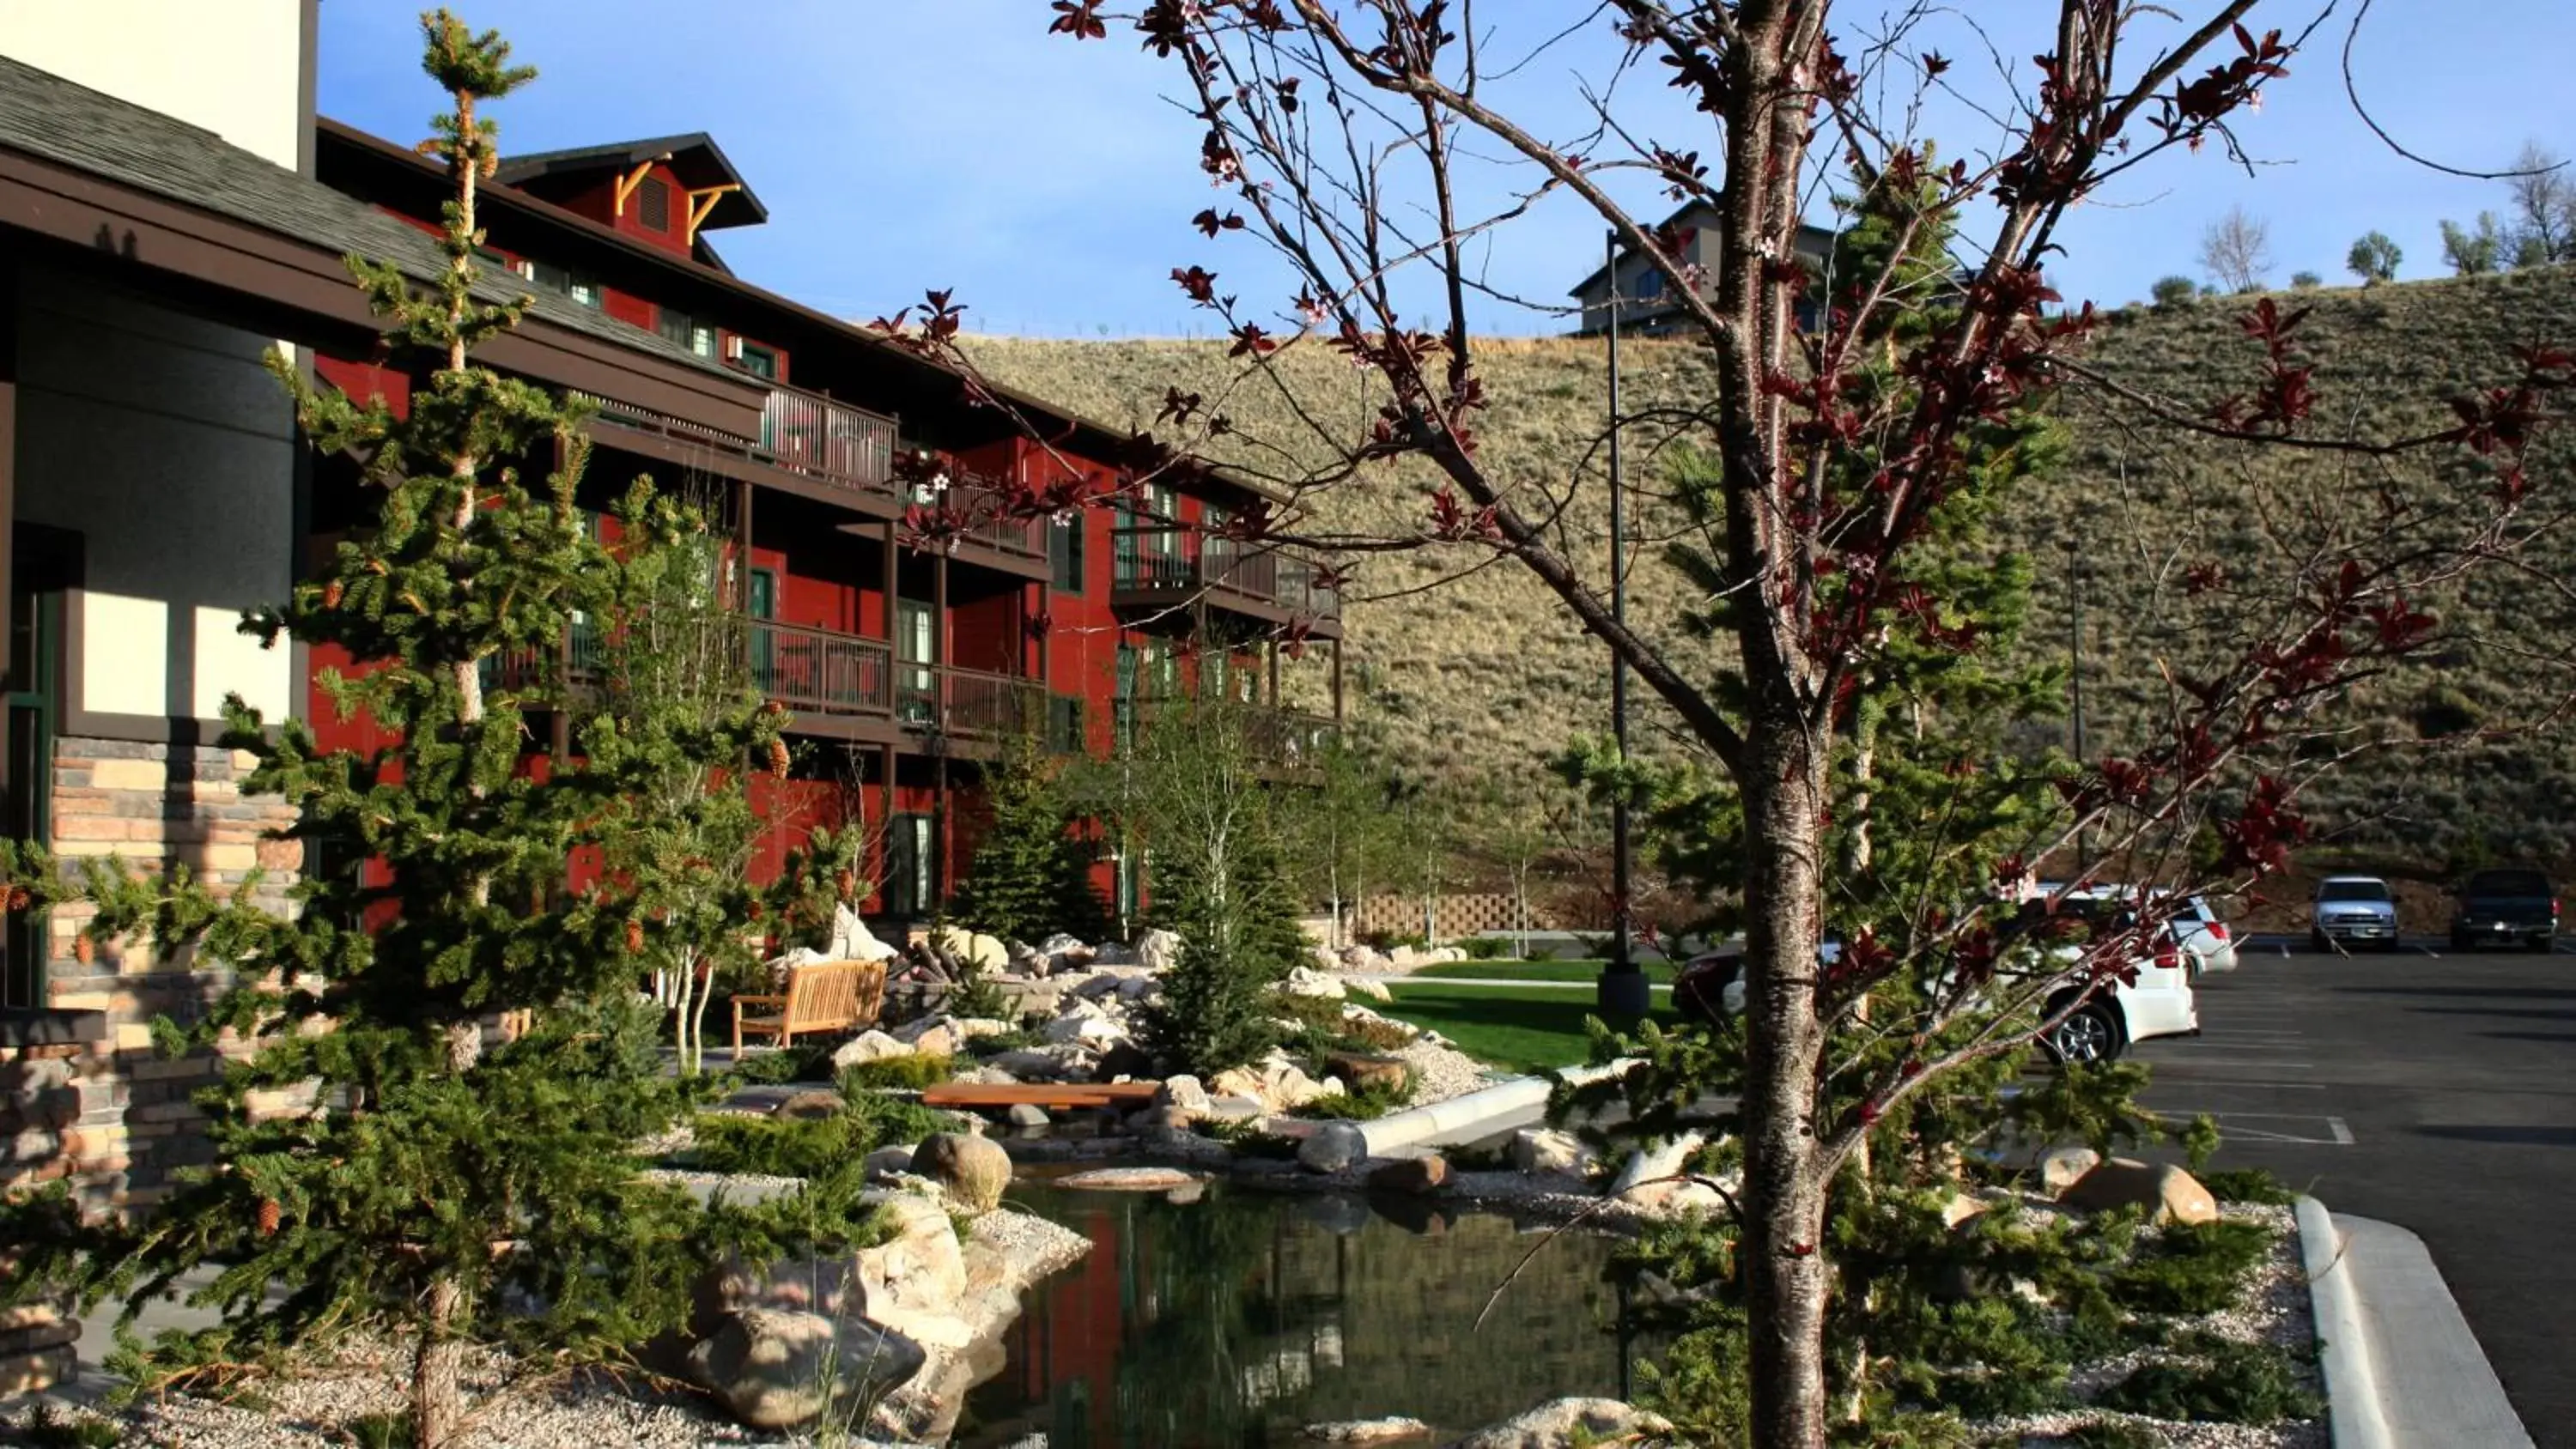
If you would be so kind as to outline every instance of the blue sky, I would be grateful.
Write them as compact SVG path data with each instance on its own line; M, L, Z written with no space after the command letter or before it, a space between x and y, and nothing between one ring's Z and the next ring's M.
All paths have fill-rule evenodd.
M1171 335L1206 326L1168 280L1173 266L1206 264L1249 301L1294 290L1278 267L1241 236L1206 242L1185 222L1216 198L1196 166L1197 131L1166 98L1178 73L1140 52L1121 27L1103 44L1046 36L1042 0L631 0L461 0L470 23L501 28L543 78L496 109L506 152L538 150L700 130L713 133L770 209L769 224L715 236L730 264L752 281L841 316L867 317L916 300L925 287L956 288L974 330L1056 336ZM2054 280L2069 299L2135 300L2166 273L2195 273L2200 231L2236 203L2270 223L2276 286L2302 268L2338 281L2350 241L2376 227L2402 244L2406 278L2441 274L2438 221L2504 205L2502 184L2444 176L2399 158L2369 134L2343 93L2340 18L2241 128L2255 175L2210 152L2159 159L2071 218ZM2371 111L2413 150L2457 167L2500 168L2528 138L2576 155L2576 121L2558 101L2576 46L2576 5L2566 0L2378 0L2353 57ZM415 6L387 0L324 0L319 95L324 113L407 143L421 138L438 100L416 67ZM1552 198L1498 234L1484 264L1499 290L1553 299L1599 261L1601 224L1566 198ZM1538 57L1495 94L1544 135L1569 138L1582 122L1576 73L1596 74L1612 44L1596 33ZM1958 0L2029 80L2028 56L2045 47L2050 0ZM1567 0L1487 0L1476 9L1500 57L1583 12ZM1656 81L1620 96L1645 132L1679 149L1717 149ZM2002 82L1955 14L1926 37L1971 99L1992 99ZM1993 132L1959 102L1926 113L1947 155L1973 150ZM1496 332L1561 331L1564 322L1489 302L1478 321ZM2302 24L2316 5L2264 0L2258 26ZM1670 205L1648 187L1629 187L1635 206L1659 214ZM1855 23L1883 7L1847 4Z

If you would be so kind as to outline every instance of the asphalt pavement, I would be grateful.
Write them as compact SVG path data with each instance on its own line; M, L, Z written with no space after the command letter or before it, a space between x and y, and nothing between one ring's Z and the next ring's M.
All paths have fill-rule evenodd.
M2199 981L2200 1036L2143 1042L2133 1054L2155 1070L2146 1103L2166 1114L2211 1113L2227 1138L2217 1166L2266 1166L2291 1187L2313 1193L2333 1210L2397 1223L2421 1235L2539 1449L2576 1449L2576 1202L2576 943L2562 939L2554 953L2454 953L2431 939L2365 955L2310 954L2301 942L2257 938L2241 948L2239 970Z

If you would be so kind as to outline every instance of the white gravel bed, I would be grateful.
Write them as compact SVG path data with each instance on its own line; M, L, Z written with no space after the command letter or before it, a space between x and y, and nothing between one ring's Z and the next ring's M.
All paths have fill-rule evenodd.
M1082 1261L1091 1250L1091 1241L1081 1233L1032 1214L1008 1211L987 1212L974 1220L969 1237L1000 1252L1009 1263L1026 1266L1031 1283Z
M2265 1342L2290 1350L2300 1362L2304 1388L2322 1397L2322 1379L2310 1353L2315 1341L2312 1300L2302 1263L2295 1213L2288 1207L2230 1203L2222 1208L2224 1218L2262 1223L2277 1233L2270 1256L2250 1272L2235 1306L2193 1319L2191 1326L2240 1342ZM1990 1422L1976 1427L1990 1431L2019 1432L2029 1449L2060 1444L2062 1435L2096 1419L2114 1420L2137 1428L2170 1449L2328 1449L2331 1437L2323 1420L2303 1420L2265 1427L2166 1421L2092 1408ZM2143 1363L2163 1356L2157 1349L2143 1349L2098 1362L2077 1365L2069 1376L2070 1391L2086 1401L2118 1382Z
M1406 1104L1414 1108L1452 1099L1489 1086L1494 1080L1483 1065L1453 1049L1424 1040L1418 1040L1390 1054L1404 1062L1413 1080L1413 1090Z

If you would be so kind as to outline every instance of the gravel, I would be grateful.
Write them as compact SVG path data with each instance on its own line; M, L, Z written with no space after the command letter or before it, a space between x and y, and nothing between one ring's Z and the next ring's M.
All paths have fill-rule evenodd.
M1408 1106L1424 1106L1458 1097L1492 1084L1494 1080L1480 1063L1450 1048L1420 1039L1391 1054L1405 1063L1415 1082Z

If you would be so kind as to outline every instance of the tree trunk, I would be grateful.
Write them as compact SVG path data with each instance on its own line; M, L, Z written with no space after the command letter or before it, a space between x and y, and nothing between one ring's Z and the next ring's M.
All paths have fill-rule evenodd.
M1831 1281L1823 1243L1827 1184L1819 1164L1819 1125L1813 1119L1824 1034L1817 1009L1822 831L1826 745L1801 728L1794 702L1774 698L1757 705L1748 730L1741 778L1751 849L1747 880L1746 1009L1757 1027L1746 1033L1744 1235L1740 1250L1752 1325L1750 1351L1753 1442L1760 1449L1822 1449L1832 1417L1825 1389L1825 1319Z
M460 1380L462 1345L449 1338L448 1330L462 1295L454 1281L442 1278L429 1289L427 1312L415 1350L411 1389L411 1402L414 1449L447 1449L461 1429L462 1411Z

